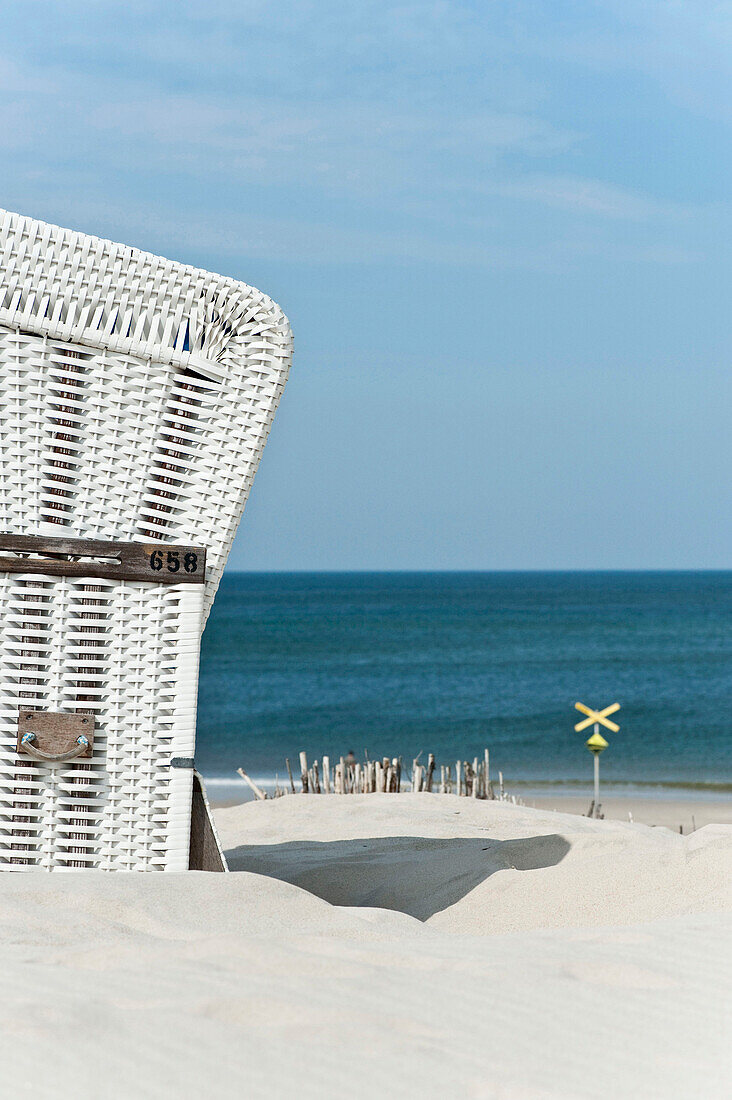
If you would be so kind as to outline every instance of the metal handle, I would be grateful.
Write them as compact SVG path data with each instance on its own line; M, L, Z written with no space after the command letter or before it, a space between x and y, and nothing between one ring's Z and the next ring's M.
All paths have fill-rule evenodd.
M36 739L36 733L28 732L23 735L21 743L25 752L35 759L46 762L57 762L70 761L83 755L87 752L90 740L81 734L76 740L76 748L57 754L46 753L34 746Z

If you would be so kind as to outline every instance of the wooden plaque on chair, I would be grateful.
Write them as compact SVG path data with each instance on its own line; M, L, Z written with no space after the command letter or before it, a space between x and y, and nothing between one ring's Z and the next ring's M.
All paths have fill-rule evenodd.
M0 572L36 574L55 576L88 577L134 581L146 581L158 584L204 584L206 568L206 550L200 546L108 541L73 538L0 534Z

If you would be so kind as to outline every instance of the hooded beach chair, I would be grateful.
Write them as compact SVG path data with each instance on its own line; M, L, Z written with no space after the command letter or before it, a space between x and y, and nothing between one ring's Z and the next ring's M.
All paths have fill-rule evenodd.
M292 352L288 319L270 299L245 284L113 243L0 211L0 869L22 871L35 869L182 870L216 863L216 844L194 768L199 650L202 633L287 376Z

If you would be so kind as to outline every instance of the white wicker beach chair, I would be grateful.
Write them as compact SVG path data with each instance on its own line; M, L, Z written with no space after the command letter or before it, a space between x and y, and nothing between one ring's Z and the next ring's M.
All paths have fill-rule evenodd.
M286 379L292 350L288 319L270 299L244 284L99 239L0 211L0 868L11 870L88 868L181 870L189 867L199 641Z

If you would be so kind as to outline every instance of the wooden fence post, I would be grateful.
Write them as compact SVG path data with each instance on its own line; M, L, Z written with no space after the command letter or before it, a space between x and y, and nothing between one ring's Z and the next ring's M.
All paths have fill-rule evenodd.
M428 761L425 784L425 791L432 792L433 777L435 766L435 759L434 754L430 753L428 757Z

